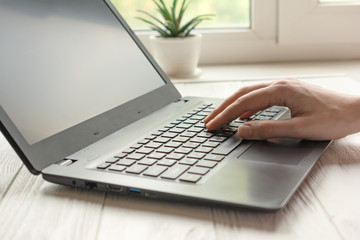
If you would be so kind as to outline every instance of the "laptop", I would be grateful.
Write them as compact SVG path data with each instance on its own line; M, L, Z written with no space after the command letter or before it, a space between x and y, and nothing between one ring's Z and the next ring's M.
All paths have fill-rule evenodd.
M290 116L288 108L273 106L245 120L235 120L217 132L208 132L202 121L222 100L218 99L191 97L182 97L109 0L0 0L0 94L0 129L28 169L34 174L41 174L45 180L64 185L170 201L184 201L192 203L274 210L284 207L328 145L329 141L315 142L296 139L274 139L266 141L246 141L239 138L236 133L237 128L245 121L286 118Z

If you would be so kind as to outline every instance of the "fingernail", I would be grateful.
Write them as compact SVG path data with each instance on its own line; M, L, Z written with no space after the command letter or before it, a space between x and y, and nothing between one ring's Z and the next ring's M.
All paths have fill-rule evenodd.
M244 124L239 127L238 132L239 136L243 138L251 138L253 136L253 132L251 127L250 125L246 125Z
M211 121L207 123L205 123L205 126L208 130L210 125L211 127Z

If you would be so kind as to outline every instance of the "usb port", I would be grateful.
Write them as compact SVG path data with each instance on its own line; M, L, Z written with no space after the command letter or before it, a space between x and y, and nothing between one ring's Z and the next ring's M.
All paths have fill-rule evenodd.
M137 194L141 193L141 190L136 188L130 188L128 189L130 193L137 193Z

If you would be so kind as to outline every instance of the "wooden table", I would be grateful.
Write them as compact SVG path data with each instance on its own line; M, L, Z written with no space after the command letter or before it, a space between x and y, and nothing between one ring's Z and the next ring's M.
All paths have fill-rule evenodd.
M283 239L360 239L360 134L355 134L334 142L324 154L286 207L278 212L261 212L244 209L219 208L142 199L119 196L115 194L78 189L52 184L44 181L41 177L31 175L1 134L0 137L0 239L88 239L162 239L166 240L179 239ZM234 80L226 82L199 83L195 81L176 84L181 93L187 95L225 97L247 82ZM333 89L360 95L360 86L349 78L334 78L304 79L316 84L320 84Z

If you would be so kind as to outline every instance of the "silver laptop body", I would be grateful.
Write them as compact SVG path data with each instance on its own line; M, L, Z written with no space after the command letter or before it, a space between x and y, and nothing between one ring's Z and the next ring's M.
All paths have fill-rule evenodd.
M255 208L269 210L281 209L286 204L330 142L316 142L291 139L275 139L267 141L241 141L235 134L216 147L216 151L227 149L223 159L216 162L208 174L202 175L194 182L128 173L98 168L108 160L137 144L145 138L197 109L220 104L220 100L181 96L111 3L107 0L0 0L0 122L0 129L29 170L34 174L41 174L45 180L74 187L81 187L151 198ZM289 117L289 110L281 109L275 114L274 119Z

